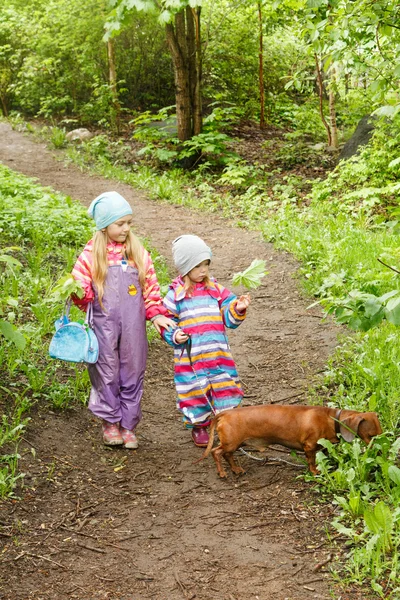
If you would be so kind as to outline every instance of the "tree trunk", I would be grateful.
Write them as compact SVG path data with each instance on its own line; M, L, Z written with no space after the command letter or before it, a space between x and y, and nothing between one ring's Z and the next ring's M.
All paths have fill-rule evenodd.
M118 97L117 86L117 80L115 58L115 54L114 39L109 37L107 44L108 55L109 69L109 83L111 91L113 102L113 111L111 115L111 121L115 122L112 124L116 126L118 132L120 128L120 106Z
M166 31L167 41L172 55L175 79L176 107L178 137L180 141L185 141L191 138L193 133L192 124L192 109L190 95L190 87L188 61L186 42L185 25L185 16L183 12L178 12L175 17L175 27L169 23L166 24Z
M176 94L176 106L178 137L180 141L185 141L202 132L202 123L201 85L202 67L202 60L200 30L200 8L193 9L189 7L175 15L175 21L174 26L170 23L166 24L166 36L172 57L174 70Z
M317 74L317 78L319 98L319 108L321 119L325 127L327 132L328 142L328 146L332 146L332 139L330 127L325 118L323 111L323 94L324 90L323 85L322 75L317 55L315 53L316 70Z
M260 129L264 129L266 125L265 122L265 93L264 89L263 66L263 29L262 8L262 4L261 0L259 0L258 3L259 29L259 81L260 103Z
M9 115L7 107L7 104L5 95L1 94L0 96L3 113L3 116L7 118Z
M331 84L329 91L329 110L330 120L331 146L336 149L339 147L338 141L338 133L336 117L335 96L335 90Z
M202 59L201 36L200 22L201 8L197 6L197 8L192 9L195 33L195 52L196 58L193 76L195 83L193 87L193 127L194 135L198 135L202 130L202 100L201 96L202 82Z

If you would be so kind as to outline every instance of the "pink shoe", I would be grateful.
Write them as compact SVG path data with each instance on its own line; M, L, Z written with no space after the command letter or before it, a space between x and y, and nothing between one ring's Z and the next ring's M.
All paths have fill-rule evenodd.
M195 445L199 447L206 447L208 444L209 439L209 435L205 427L194 427L192 430L192 439Z
M122 445L124 442L120 432L119 423L115 424L107 422L108 421L103 421L102 427L103 431L103 441L105 445L113 446L116 445Z
M128 449L137 449L138 447L138 441L137 439L134 431L123 428L121 428L121 433L123 441L124 447Z

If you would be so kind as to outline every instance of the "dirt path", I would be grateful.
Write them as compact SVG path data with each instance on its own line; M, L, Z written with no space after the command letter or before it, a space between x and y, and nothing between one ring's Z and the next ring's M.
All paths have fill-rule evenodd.
M145 417L139 428L139 451L111 450L102 446L98 424L84 408L55 415L44 407L36 415L21 448L27 488L23 502L4 503L1 518L2 524L15 522L18 544L5 537L0 580L4 585L0 598L11 600L40 599L183 600L298 600L329 599L329 576L312 568L327 557L328 547L323 528L333 509L329 506L317 507L310 485L296 479L300 469L279 462L264 464L240 457L247 475L219 481L212 459L193 465L201 451L193 446L176 413L171 351L161 343L151 345L143 406ZM264 258L270 271L264 285L255 294L247 321L229 337L246 392L245 404L300 402L310 377L322 368L336 341L336 329L305 310L309 301L300 295L293 277L297 265L286 255L263 242L258 234L233 227L228 221L182 208L150 201L128 186L83 173L76 168L63 166L46 147L0 122L0 160L12 169L37 178L40 182L87 204L100 192L114 188L131 201L138 234L148 236L155 247L170 260L171 241L180 233L195 233L205 238L214 252L213 274L229 288L232 273L249 265L253 258ZM270 456L291 457L275 451ZM31 444L36 449L36 459L31 454Z

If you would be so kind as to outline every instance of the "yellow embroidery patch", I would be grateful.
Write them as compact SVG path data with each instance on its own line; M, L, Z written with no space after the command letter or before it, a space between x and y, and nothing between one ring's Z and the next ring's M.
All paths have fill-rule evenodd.
M137 294L137 288L133 284L128 287L128 291L129 295L131 295L133 296Z

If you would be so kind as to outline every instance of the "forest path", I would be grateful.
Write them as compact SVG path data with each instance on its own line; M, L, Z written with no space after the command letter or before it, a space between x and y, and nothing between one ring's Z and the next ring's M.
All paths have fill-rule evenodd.
M84 407L55 414L42 405L30 425L25 439L37 450L35 459L27 442L21 444L22 466L28 488L24 502L3 504L2 521L20 521L19 546L8 544L0 571L0 582L7 583L0 595L5 600L43 599L116 600L303 600L331 598L329 575L312 568L327 557L328 549L324 529L333 509L330 505L318 505L311 485L296 479L300 469L281 462L263 464L240 456L241 464L247 468L247 474L239 478L230 473L227 480L219 480L212 458L193 465L202 451L194 447L175 410L172 353L163 343L151 344L143 404L144 418L138 429L140 450L108 449L102 445L99 424ZM259 233L243 230L216 216L150 200L127 185L82 172L76 167L63 165L46 146L0 122L0 162L88 205L100 192L116 189L132 204L136 233L149 238L153 246L168 259L172 275L171 241L181 233L194 233L204 238L213 250L212 274L230 289L232 274L248 266L254 258L267 260L269 274L253 297L248 317L239 329L230 334L231 346L245 390L244 404L301 402L310 378L323 367L336 342L337 329L330 323L323 323L317 310L312 314L305 309L310 300L302 296L293 277L297 269L294 260L263 241ZM275 450L269 454L294 460Z

